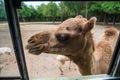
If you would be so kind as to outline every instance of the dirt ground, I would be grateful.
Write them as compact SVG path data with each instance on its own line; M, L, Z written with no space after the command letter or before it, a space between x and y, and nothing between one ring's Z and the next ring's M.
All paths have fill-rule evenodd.
M68 69L69 61L67 61L63 67L64 75L60 75L60 72L58 68L57 63L56 57L57 55L43 53L40 55L36 55L38 56L30 54L25 50L25 46L27 41L30 36L34 34L44 30L49 29L57 28L57 24L59 24L60 23L53 24L49 22L50 23L33 22L29 22L31 23L21 23L20 27L22 36L23 45L26 61L27 66L28 70L29 77L32 78L42 78L47 77L45 78L50 78L55 77L53 78L60 77L66 77L79 76L80 74L77 67L73 62L71 65L71 70ZM0 55L0 65L7 61L9 57L9 63L1 68L0 71L0 76L19 76L19 72L16 61L14 54L13 46L12 45L12 41L9 33L8 24L4 23L1 23L0 26L0 47L8 47L12 48L12 55L14 56L8 56ZM98 42L101 37L104 33L105 28L109 27L108 26L100 25L96 25L93 30L94 36L95 41ZM118 26L117 28L119 29Z

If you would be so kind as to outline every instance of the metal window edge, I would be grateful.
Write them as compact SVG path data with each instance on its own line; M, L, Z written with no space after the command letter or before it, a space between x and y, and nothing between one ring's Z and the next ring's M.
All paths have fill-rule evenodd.
M98 75L94 75L82 76L78 76L68 77L54 78L32 78L29 80L108 80L106 79L110 80L110 79L114 80L118 79L116 80L120 80L120 77L113 77L106 74L100 74Z

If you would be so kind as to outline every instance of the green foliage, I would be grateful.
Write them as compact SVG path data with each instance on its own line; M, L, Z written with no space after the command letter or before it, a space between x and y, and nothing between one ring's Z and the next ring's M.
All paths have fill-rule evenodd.
M104 1L62 1L57 5L54 1L50 1L48 4L44 4L44 3L40 5L39 5L35 8L32 6L28 6L24 3L22 3L22 9L19 9L18 11L19 19L23 21L36 21L34 20L43 21L50 21L61 20L61 21L69 17L73 17L77 15L83 15L85 17L86 14L88 17L88 18L92 16L96 16L98 19L98 21L103 21L105 18L110 20L111 22L113 18L118 20L116 21L119 21L119 16L116 15L119 15L120 13L120 1L108 1L110 2ZM5 15L4 5L3 0L0 0L0 19L5 19L6 16ZM109 16L109 18L106 17ZM118 17L116 18L115 16L116 16Z
M21 18L24 22L25 19L31 17L31 12L27 5L23 3L20 5L22 5L22 9L20 9L18 10L18 14L19 18Z
M62 22L64 17L69 15L68 9L64 2L60 2L62 3L59 3L59 10L58 15L61 15L61 21L62 19Z
M38 15L37 14L38 18L41 18L43 16L43 12L46 7L46 5L44 3L38 6L37 7L37 13Z
M104 2L104 4L103 2L101 6L103 10L103 11L109 14L119 14L120 12L120 2Z
M67 15L71 16L74 16L79 14L81 9L82 9L82 8L81 4L82 5L81 1L68 1L64 2L64 3L67 8L67 10L69 14Z
M102 10L101 6L102 2L97 2L99 1L95 2L89 2L89 6L87 7L90 9L88 9L90 13L92 11L95 12L93 11L102 12Z
M29 6L28 11L29 9L30 17L32 18L36 18L37 11L36 10L33 6Z
M52 2L48 3L43 11L43 15L49 17L57 16L57 12L58 8L56 4L57 3L55 3L51 1Z
M5 11L4 4L3 0L0 0L0 19L6 19L6 15Z

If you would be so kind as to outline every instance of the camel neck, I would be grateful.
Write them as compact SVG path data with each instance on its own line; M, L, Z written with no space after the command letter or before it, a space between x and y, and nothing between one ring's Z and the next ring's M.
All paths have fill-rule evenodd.
M84 49L79 51L76 53L73 54L77 54L79 55L73 56L67 56L79 67L79 71L80 71L82 75L91 75L92 74L91 70L93 65L92 66L93 62L93 59L92 58L94 50L94 43L93 39L89 40L91 39L87 39L86 42L87 42L85 48ZM80 54L78 54L78 53L79 53Z

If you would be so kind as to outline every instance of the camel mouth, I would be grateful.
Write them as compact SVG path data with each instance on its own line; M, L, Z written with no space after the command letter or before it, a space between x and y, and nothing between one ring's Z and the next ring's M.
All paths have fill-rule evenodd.
M29 49L29 45L26 45L25 48L27 51Z
M54 52L65 52L67 50L64 48L51 48L51 51Z
M50 47L50 50L53 52L63 52L67 51L66 47L64 46L59 45L55 45L55 46Z
M52 53L57 52L59 53L60 52L64 52L68 51L67 46L66 48L65 44L62 44L58 42L59 43L57 43L53 45L50 45L49 43L49 51L54 52Z
M64 47L51 47L51 49L50 47L51 51L60 52L65 52L67 49Z
M28 50L29 53L34 55L38 55L42 53L43 52L37 51L39 52Z

